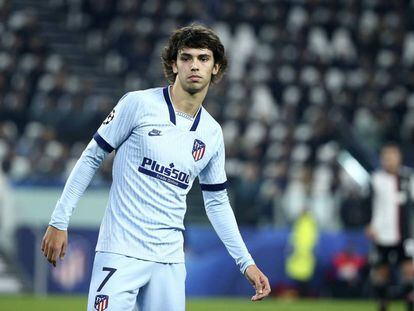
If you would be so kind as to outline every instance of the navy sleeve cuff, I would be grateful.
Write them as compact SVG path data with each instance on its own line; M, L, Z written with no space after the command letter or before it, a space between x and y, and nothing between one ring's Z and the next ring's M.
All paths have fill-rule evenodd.
M227 180L226 182L219 184L200 184L202 192L203 191L221 191L226 189L227 187Z
M94 139L100 147L104 150L109 153L113 151L114 149L111 145L104 140L98 133L99 132L96 132L93 137Z

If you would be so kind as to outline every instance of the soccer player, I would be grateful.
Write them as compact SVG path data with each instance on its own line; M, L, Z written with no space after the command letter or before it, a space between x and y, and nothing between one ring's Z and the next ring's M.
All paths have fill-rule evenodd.
M390 268L397 265L401 268L404 296L406 300L407 310L413 311L413 290L414 272L412 258L412 254L409 243L411 221L410 210L412 206L412 173L408 168L402 167L402 154L397 144L389 143L382 147L380 156L381 160L381 168L373 173L371 179L371 192L369 205L372 207L372 216L370 224L366 230L367 235L373 242L373 248L370 256L370 260L373 267L372 276L372 281L377 295L379 299L379 310L383 311L387 310L388 303L387 298L388 284L390 280Z
M132 310L137 304L140 311L180 311L185 309L185 280L186 274L183 249L183 220L186 209L186 198L195 178L199 178L207 215L218 235L242 272L255 289L254 301L261 300L270 293L269 281L255 264L242 239L226 192L225 157L222 128L202 106L210 84L219 81L226 68L227 62L223 45L217 35L209 28L195 24L177 30L172 34L162 54L164 73L171 86L131 92L124 95L100 127L76 164L67 181L62 194L58 201L43 239L41 248L48 261L55 266L58 258L63 259L67 243L67 230L70 217L80 197L87 187L106 154L116 150L113 168L113 178L108 203L100 229L88 298L88 310Z

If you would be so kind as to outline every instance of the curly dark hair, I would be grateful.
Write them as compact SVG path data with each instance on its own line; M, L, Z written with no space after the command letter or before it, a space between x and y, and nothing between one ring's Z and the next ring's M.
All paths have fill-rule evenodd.
M214 83L218 82L222 77L226 69L228 63L224 47L219 38L211 29L203 25L197 23L193 23L188 26L180 28L173 32L169 39L168 45L165 46L161 56L163 65L164 74L169 83L174 83L176 76L172 68L172 64L177 61L178 52L184 48L199 48L212 50L215 64L219 64L219 70L216 75L212 75L211 82Z

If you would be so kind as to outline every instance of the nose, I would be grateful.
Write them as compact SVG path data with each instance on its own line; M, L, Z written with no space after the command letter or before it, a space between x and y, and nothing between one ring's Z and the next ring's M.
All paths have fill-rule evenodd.
M191 70L194 71L198 71L198 64L199 66L198 61L196 58L191 64Z

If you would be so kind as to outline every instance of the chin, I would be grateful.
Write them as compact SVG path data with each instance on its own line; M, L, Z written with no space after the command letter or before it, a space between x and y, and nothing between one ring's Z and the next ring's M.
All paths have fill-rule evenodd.
M194 94L199 92L203 89L204 89L205 86L203 85L188 85L186 86L185 86L184 90L189 93L193 95Z

